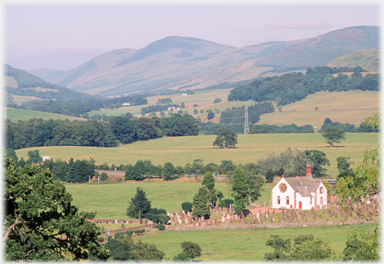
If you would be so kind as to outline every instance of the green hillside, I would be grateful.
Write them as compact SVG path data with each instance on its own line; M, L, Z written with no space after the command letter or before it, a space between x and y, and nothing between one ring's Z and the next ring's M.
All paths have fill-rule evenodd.
M354 67L358 66L362 67L365 71L375 72L379 71L379 67L380 63L379 58L379 50L377 49L373 49L369 50L364 50L350 53L346 55L334 59L327 64L328 67Z
M16 122L20 120L26 121L32 118L42 118L43 120L54 119L59 119L63 120L67 119L72 120L85 120L87 119L75 117L57 114L49 113L45 112L28 110L18 109L11 108L7 107L6 110L7 119L11 120L12 122Z

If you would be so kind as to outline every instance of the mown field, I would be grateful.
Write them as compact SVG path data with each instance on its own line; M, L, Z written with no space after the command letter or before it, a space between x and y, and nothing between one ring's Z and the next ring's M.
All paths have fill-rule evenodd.
M199 182L167 182L163 181L159 182L134 182L132 181L124 183L106 184L67 184L66 187L73 198L73 204L77 206L84 211L97 211L96 218L117 219L125 219L125 213L131 199L136 193L137 187L143 188L146 192L148 198L151 202L152 207L157 207L158 203L161 208L171 212L178 211L183 202L193 202L193 197L201 186L202 178ZM233 199L230 194L230 185L224 182L216 182L215 188L223 192L224 198ZM264 187L261 199L259 201L263 206L265 200L267 204L270 199L270 191L275 184L269 184Z
M302 125L310 124L319 129L324 122L325 118L329 118L334 122L355 124L356 128L360 123L364 121L366 117L370 116L377 112L380 112L380 96L379 92L373 91L348 91L346 92L320 92L310 95L305 99L288 105L282 106L282 112L278 111L277 106L275 112L261 115L259 124L275 124L280 126L293 123L301 126ZM317 106L318 110L315 109Z
M28 110L10 108L6 108L7 119L11 120L13 122L18 122L16 121L21 120L25 121L35 117L37 118L41 118L45 120L52 119L59 119L63 120L67 119L72 120L85 120L87 119L75 117L57 114L45 112Z
M346 136L346 141L336 145L337 147L331 148L325 143L325 139L318 133L310 134L258 134L238 135L238 143L235 148L221 149L212 146L216 136L206 136L166 137L153 140L137 142L113 148L85 147L64 146L42 147L38 147L16 150L18 157L28 158L27 152L38 149L41 156L51 156L51 159L69 160L72 156L75 159L88 159L91 157L95 159L97 164L102 164L106 162L110 165L131 164L135 164L137 160L151 160L156 165L170 162L175 166L179 165L184 166L188 163L192 164L195 159L202 159L204 164L212 162L220 164L222 160L231 160L236 164L244 164L257 161L259 159L266 158L269 154L274 153L278 154L287 150L287 148L305 150L319 150L324 152L330 161L330 167L327 167L330 177L336 177L338 173L336 159L341 156L350 157L354 167L361 162L365 150L373 148L378 146L379 138L379 134L375 133L348 133Z
M200 245L202 249L202 256L195 260L212 261L263 261L265 253L273 251L272 247L266 245L266 241L270 238L270 235L279 235L285 239L291 238L291 246L295 236L302 235L315 235L315 227L297 227L291 228L262 229L264 228L250 229L218 230L194 231L169 231L155 232L144 236L133 238L136 242L139 240L146 243L153 243L161 250L165 252L167 257L173 257L181 252L181 248L180 244L185 241L191 241ZM341 255L344 248L346 247L345 242L349 233L356 227L348 226L316 226L316 235L324 238L330 242L330 246L335 250L337 256ZM366 224L357 226L367 232L373 228L374 224ZM210 255L206 252L212 252Z
M315 94L308 95L306 99L288 105L282 106L282 112L279 112L277 106L275 105L276 112L272 113L261 115L259 124L276 124L280 126L293 123L300 125L310 124L319 128L327 117L334 121L355 124L357 127L367 117L379 111L380 103L379 101L380 93L375 91L348 91L346 92L319 92ZM100 111L94 111L87 113L91 116L96 114L115 115L130 113L140 118L142 107L155 104L161 98L170 98L174 104L181 104L183 101L187 107L182 111L191 115L195 118L200 118L202 122L208 122L206 110L211 110L215 112L215 119L209 120L215 123L219 122L220 116L220 111L230 108L243 106L246 102L249 105L257 103L253 101L241 102L243 101L228 102L227 98L231 89L224 89L220 90L195 91L195 94L183 96L179 95L157 96L147 97L148 105L122 107L117 110L112 110L104 109ZM213 104L213 101L217 98L221 98L222 102ZM198 109L198 114L193 113L194 109ZM156 116L160 116L160 112L156 112ZM202 109L205 113L199 113ZM199 106L193 107L194 103ZM316 106L319 110L314 110Z

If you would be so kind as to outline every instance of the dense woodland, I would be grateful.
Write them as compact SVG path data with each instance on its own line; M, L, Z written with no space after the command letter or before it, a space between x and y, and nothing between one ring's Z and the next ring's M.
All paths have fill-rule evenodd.
M186 136L197 135L199 131L199 127L194 118L188 115L181 116L174 113L172 116L164 118L153 117L151 118L146 117L134 118L128 115L110 118L109 123L93 120L85 121L53 120L54 119L46 120L33 118L27 121L12 122L7 120L5 125L6 129L6 148L18 149L31 147L44 146L83 146L116 147L119 143L126 144L141 140L146 140L153 139L165 136Z
M379 91L379 79L378 74L369 74L364 77L361 74L362 70L361 67L350 68L346 67L339 68L321 67L317 67L313 69L308 69L306 74L298 73L290 73L279 76L269 77L253 81L249 84L238 87L232 90L228 96L228 101L246 101L251 100L259 102L266 101L275 101L278 106L285 105L304 99L309 94L313 94L320 91L327 91L331 92L336 91L361 90ZM331 75L343 72L353 72L350 79L347 75L339 74L336 78Z
M220 123L227 124L232 123L236 124L244 123L245 110L245 106L240 106L242 107L232 107L232 109L228 108L227 109L222 111L220 117ZM250 105L248 108L248 121L253 124L254 123L258 122L260 119L260 115L266 113L270 113L275 111L274 107L272 103L273 102L262 102L254 105Z

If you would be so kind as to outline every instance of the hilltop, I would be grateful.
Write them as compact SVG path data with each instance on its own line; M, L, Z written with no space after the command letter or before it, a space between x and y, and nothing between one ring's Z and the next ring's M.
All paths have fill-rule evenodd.
M280 74L284 72L304 70L311 67L324 66L332 60L341 56L358 51L378 48L378 27L366 26L346 28L334 31L312 38L282 42L271 42L238 48L230 47L200 39L174 36L158 40L139 50L129 49L116 50L102 54L59 76L54 82L60 85L91 94L99 94L107 96L113 96L131 93L165 90L190 89L200 89L225 82L234 82L252 79L272 74Z

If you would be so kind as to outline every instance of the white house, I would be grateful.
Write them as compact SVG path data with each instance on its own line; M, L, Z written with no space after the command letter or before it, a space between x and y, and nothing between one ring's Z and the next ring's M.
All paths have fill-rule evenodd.
M306 176L302 177L297 176L293 177L284 178L284 175L281 179L271 191L271 208L278 209L296 209L309 210L312 208L327 208L327 190L321 181L313 179L311 172L311 164L308 158L306 169Z

